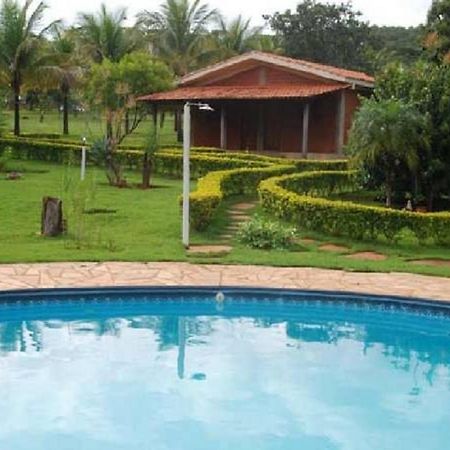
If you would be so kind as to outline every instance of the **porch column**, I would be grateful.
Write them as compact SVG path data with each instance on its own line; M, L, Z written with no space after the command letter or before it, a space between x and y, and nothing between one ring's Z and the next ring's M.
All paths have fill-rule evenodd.
M337 109L336 124L336 154L342 154L345 141L345 123L346 109L345 96L345 92L343 89L339 94Z
M264 105L261 103L258 107L258 115L257 136L257 151L263 151L264 149Z
M225 150L227 147L227 122L225 106L221 106L220 130L220 148Z
M302 154L304 158L307 158L308 153L309 149L309 125L310 109L310 105L309 103L305 103L303 107L303 125L302 146Z

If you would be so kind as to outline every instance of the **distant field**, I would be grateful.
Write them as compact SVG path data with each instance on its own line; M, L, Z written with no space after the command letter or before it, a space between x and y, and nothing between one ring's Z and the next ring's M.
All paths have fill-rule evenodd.
M80 113L77 115L71 114L69 119L70 135L67 137L71 140L81 140L82 137L87 137L89 141L93 141L104 135L104 122L98 115L91 113ZM24 133L62 133L62 115L54 110L45 114L43 121L41 123L39 112L22 109L21 114L21 131ZM173 145L177 144L176 135L174 131L174 119L170 113L165 116L164 124L160 134L161 138L161 145ZM150 127L152 118L149 115L140 125L124 142L133 145L138 145L142 143ZM7 132L12 132L13 128L13 113L10 111L5 112Z

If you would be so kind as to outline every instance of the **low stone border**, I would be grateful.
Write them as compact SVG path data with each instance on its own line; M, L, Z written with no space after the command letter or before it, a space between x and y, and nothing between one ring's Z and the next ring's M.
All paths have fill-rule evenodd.
M434 277L402 273L362 273L310 268L282 268L254 266L198 265L183 263L130 263L108 262L106 263L55 263L0 265L0 290L14 290L18 289L123 286L212 286L278 288L348 292L367 294L395 296L450 301L450 278Z

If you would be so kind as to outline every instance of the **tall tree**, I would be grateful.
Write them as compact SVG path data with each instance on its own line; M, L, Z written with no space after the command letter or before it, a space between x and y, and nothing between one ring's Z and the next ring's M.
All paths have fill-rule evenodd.
M92 14L88 13L80 13L78 17L80 38L91 58L97 63L101 63L104 59L108 59L114 62L120 61L126 54L130 53L138 48L138 41L136 37L136 31L134 28L126 29L125 24L127 17L127 13L125 8L120 8L114 11L109 10L105 4L101 4L100 10L96 13Z
M368 25L361 20L361 13L352 9L351 3L334 4L328 3L320 3L313 0L305 0L297 5L296 11L289 10L265 16L273 30L279 38L284 51L288 56L305 59L322 63L358 69L365 67L365 47L368 41L369 29Z
M263 27L251 27L251 19L245 19L240 15L235 18L227 22L223 16L219 16L218 21L219 29L213 32L213 41L217 52L217 56L221 59L228 58L235 55L241 54L250 50L258 50L262 49L262 43L261 34L263 30Z
M428 13L427 28L427 35L425 39L425 47L427 48L431 58L437 61L443 61L450 64L450 0L433 0L431 7Z
M413 173L418 170L420 158L420 153L429 149L429 124L427 115L422 115L416 107L400 100L388 100L366 99L357 113L352 127L348 146L348 150L357 166L363 166L370 173L374 171L381 171L386 195L386 206L391 208L396 177L405 166Z
M217 11L211 8L200 0L167 0L161 6L159 11L143 11L138 16L139 27L146 32L150 39L155 51L174 71L178 75L183 75L200 65L205 51L204 42L207 29L217 15Z
M21 90L26 74L40 64L39 48L43 36L54 23L45 27L41 26L44 14L47 7L45 3L41 1L33 8L34 0L28 0L22 5L16 0L2 0L0 8L0 67L3 75L13 92L14 98L14 135L20 135L20 102Z
M61 95L63 115L63 135L69 135L69 106L71 93L74 88L81 83L83 72L82 65L73 31L64 29L58 24L53 29L53 37L49 44L47 60L37 75L39 78L43 79L48 88L58 89Z

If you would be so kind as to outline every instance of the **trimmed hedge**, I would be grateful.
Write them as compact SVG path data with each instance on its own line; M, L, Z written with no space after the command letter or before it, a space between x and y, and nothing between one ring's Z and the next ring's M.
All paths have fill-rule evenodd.
M322 170L322 171L343 169L347 168L347 161L292 160L240 152L232 152L209 148L193 148L191 154L191 174L193 178L200 178L197 191L191 194L191 220L195 228L204 229L208 226L222 200L233 195L256 194L259 183L267 178L279 175L305 171ZM0 155L5 148L11 148L13 158L24 160L38 160L57 163L71 162L78 163L80 159L81 149L80 143L73 143L61 140L57 142L24 138L16 138L2 137L0 141ZM182 152L180 148L167 148L156 153L155 172L161 175L167 175L181 178L183 169ZM137 168L141 166L143 153L136 147L120 149L117 155L125 165L131 168Z
M450 244L450 212L424 214L364 205L346 201L335 201L313 196L340 192L354 188L353 173L346 171L336 171L334 172L318 172L289 175L267 179L259 185L259 194L263 208L280 218L293 222L304 228L316 231L359 239L376 239L383 236L391 242L403 229L409 229L422 242L430 239L439 244Z
M244 168L232 170L212 172L198 180L197 190L190 195L190 213L192 226L198 230L203 230L207 228L211 222L217 209L222 201L226 198L235 195L251 194L255 193L260 182L266 178L282 174L295 172L295 166L280 166L261 168Z

